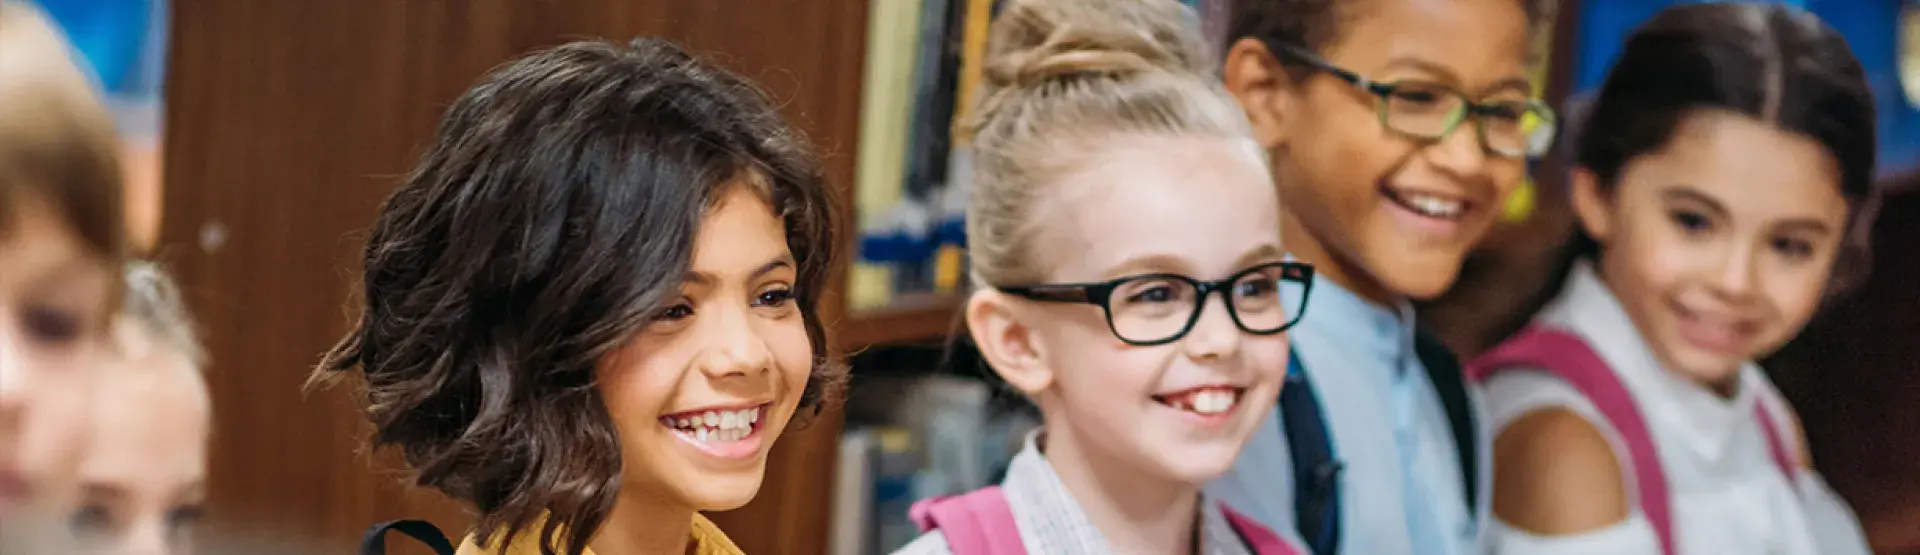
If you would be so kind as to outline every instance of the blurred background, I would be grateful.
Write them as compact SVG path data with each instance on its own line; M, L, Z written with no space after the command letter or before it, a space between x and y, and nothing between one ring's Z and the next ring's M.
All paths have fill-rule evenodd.
M179 273L208 340L216 420L210 508L214 527L280 546L319 546L322 553L349 552L366 526L386 518L425 517L455 534L468 523L460 508L430 492L406 491L397 460L358 450L367 428L341 391L302 393L308 370L350 322L361 240L379 205L419 153L443 107L483 72L521 52L584 37L666 36L760 82L826 156L829 180L845 188L860 259L834 283L827 316L839 351L853 357L849 405L779 443L766 487L751 505L715 518L748 553L857 555L890 551L915 534L904 509L917 498L967 490L994 481L1034 416L995 390L965 349L948 347L966 288L962 214L969 139L952 125L971 102L994 0L330 0L34 0L58 20L110 99L130 161L128 219L140 244ZM1853 505L1882 553L1920 553L1920 152L1920 2L1909 0L1799 0L1844 32L1866 67L1881 109L1882 173L1887 201L1875 233L1875 271L1866 286L1830 307L1766 367L1801 412L1818 466ZM1535 166L1534 183L1517 195L1502 225L1473 257L1457 289L1426 307L1422 322L1468 356L1516 330L1559 287L1572 225L1564 188L1565 146ZM1597 86L1627 30L1676 0L1561 0L1532 51L1539 94L1577 121L1582 98ZM1213 38L1223 34L1229 1L1191 0Z

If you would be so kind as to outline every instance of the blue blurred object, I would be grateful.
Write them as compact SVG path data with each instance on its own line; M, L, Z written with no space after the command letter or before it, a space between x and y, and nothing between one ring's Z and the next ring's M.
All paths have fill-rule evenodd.
M107 91L120 92L130 79L136 77L150 42L151 21L154 14L154 0L33 0L60 26L94 72Z
M1881 171L1884 175L1920 167L1920 110L1906 101L1899 82L1897 49L1898 25L1903 0L1771 0L1812 11L1844 35L1866 70L1868 81L1878 104ZM1700 0L1591 0L1581 3L1576 59L1574 92L1576 96L1590 94L1602 83L1623 42L1633 28L1667 7L1684 4L1707 3Z

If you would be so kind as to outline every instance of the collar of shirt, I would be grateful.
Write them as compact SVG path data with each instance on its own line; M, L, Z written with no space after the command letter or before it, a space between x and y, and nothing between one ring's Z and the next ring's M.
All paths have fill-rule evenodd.
M1073 497L1038 447L1041 430L1035 430L1026 437L1023 448L1011 461L1001 486L1017 524L1022 542L1029 553L1068 554L1102 554L1115 552L1104 535L1095 527L1077 500ZM1224 515L1217 501L1196 492L1200 496L1202 552L1208 555L1252 555Z
M1353 293L1330 280L1319 280L1310 291L1300 331L1306 334L1327 338L1343 352L1359 355L1379 361L1382 368L1394 369L1398 380L1405 369L1402 361L1412 353L1414 326L1412 303L1403 302L1391 307L1383 307Z
M1721 460L1741 428L1750 422L1758 392L1764 385L1758 367L1750 361L1741 366L1738 393L1731 399L1726 399L1701 386L1665 369L1637 329L1618 299L1584 259L1572 269L1561 297L1541 313L1543 321L1581 336L1621 378L1640 408L1661 432L1676 434L1681 442L1709 461Z

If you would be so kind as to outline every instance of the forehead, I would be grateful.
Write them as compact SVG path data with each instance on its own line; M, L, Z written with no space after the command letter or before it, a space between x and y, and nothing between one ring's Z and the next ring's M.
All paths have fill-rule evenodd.
M771 257L778 256L786 252L786 232L783 221L774 211L759 185L743 181L726 185L718 201L702 218L696 241L697 245L692 262L696 270L710 268L716 271L739 264L763 264Z
M0 272L0 287L20 287L23 280L38 279L46 271L57 269L86 271L92 274L108 274L106 264L86 246L72 228L55 214L51 205L41 200L38 195L17 194L7 199L13 205L0 208L7 211L4 230L0 230L0 265L8 271Z
M1661 186L1686 185L1707 194L1738 214L1769 218L1809 218L1837 223L1845 219L1848 207L1839 192L1839 175L1835 162L1818 142L1748 116L1717 110L1702 110L1684 118L1665 147L1630 163L1621 177L1622 187L1650 191Z
M190 364L183 356L157 353L140 359L120 359L102 375L100 394L96 396L95 432L91 449L82 470L86 479L105 481L191 481L203 472L211 423L210 399Z
M1350 4L1339 11L1341 30L1324 50L1330 60L1359 71L1374 70L1397 60L1412 59L1443 67L1466 82L1457 84L1471 87L1523 73L1527 43L1528 21L1520 0L1367 0Z
M1241 255L1260 246L1279 243L1279 203L1256 147L1246 139L1194 138L1130 138L1101 147L1078 171L1052 186L1058 192L1043 203L1035 253L1043 260L1060 260L1051 273L1056 281L1104 279L1108 269L1137 257L1169 255L1181 259L1193 267L1177 270L1207 274L1228 272Z

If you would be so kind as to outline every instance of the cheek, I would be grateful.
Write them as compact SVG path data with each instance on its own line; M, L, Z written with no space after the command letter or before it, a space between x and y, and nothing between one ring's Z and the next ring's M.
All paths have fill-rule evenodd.
M682 375L680 370L688 367L686 356L669 349L649 349L646 341L641 340L623 348L596 370L596 386L611 418L623 429L646 429L640 425L651 426L674 394Z
M1798 333L1819 307L1825 293L1831 266L1811 263L1806 263L1805 267L1776 273L1765 282L1766 295L1776 312L1782 340Z
M1616 217L1614 225L1618 232L1602 254L1611 261L1609 280L1629 280L1638 288L1663 287L1676 284L1692 265L1713 258L1703 253L1703 248L1668 222L1646 212L1658 212L1643 209L1623 211L1637 216Z
M1339 91L1316 86L1294 104L1299 108L1284 128L1288 134L1289 156L1283 162L1296 169L1293 181L1301 181L1328 197L1354 194L1369 189L1391 171L1407 148L1383 131L1370 104L1351 98Z
M804 320L797 317L779 321L770 322L756 330L771 352L776 371L780 373L791 390L789 394L797 398L811 374L815 360L812 342L807 333Z

